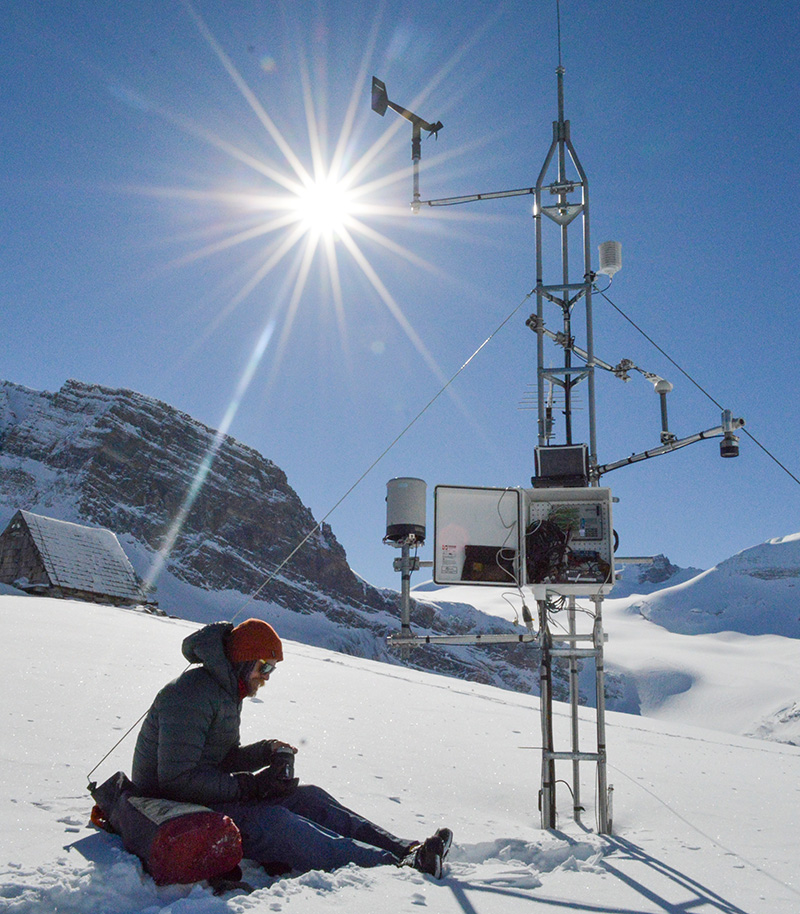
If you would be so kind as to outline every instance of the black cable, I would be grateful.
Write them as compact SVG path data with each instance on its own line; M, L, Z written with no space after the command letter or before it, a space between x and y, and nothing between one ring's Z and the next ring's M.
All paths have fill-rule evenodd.
M699 390L721 411L725 408L669 355L640 327L627 315L602 291L595 289L610 305L644 337ZM800 479L793 473L752 434L745 427L740 430L752 441L788 475L800 486Z
M722 411L724 407L696 381L673 359L641 328L629 317L603 292L596 290L609 304L643 336L666 358L695 386Z
M87 779L89 783L89 788L90 792L95 788L91 778L94 773L103 763L121 744L130 734L134 729L144 718L149 711L149 707L131 726L96 764L87 774Z
M572 798L574 804L575 800L575 796L571 785L565 780L561 779L557 779L555 782L556 785L560 783L566 786L569 791Z
M740 430L746 435L786 473L800 486L800 479L796 476L786 467L759 441L744 427Z

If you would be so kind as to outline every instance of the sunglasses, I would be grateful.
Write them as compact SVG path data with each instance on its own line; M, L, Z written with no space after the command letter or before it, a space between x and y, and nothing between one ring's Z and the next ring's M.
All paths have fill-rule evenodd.
M256 668L257 672L262 676L269 676L274 672L276 668L276 664L271 662L263 661L258 661Z

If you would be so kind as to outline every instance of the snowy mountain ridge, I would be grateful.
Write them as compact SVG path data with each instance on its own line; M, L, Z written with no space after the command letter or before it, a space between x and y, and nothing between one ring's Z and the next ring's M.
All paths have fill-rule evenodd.
M645 595L687 581L701 573L702 569L693 567L681 568L671 563L665 555L660 554L653 557L652 562L641 564L622 564L616 568L616 580L611 593L612 598L625 597L635 593Z
M200 622L233 617L244 611L278 621L287 637L365 657L410 665L529 692L538 679L531 651L485 651L466 647L419 653L407 660L388 648L385 637L399 628L399 595L376 589L353 573L331 527L317 522L290 485L283 470L251 448L208 427L164 403L129 390L114 390L70 379L55 393L33 391L7 381L0 383L0 530L19 508L73 522L106 527L116 533L141 579L148 580L158 568L156 597L163 611ZM413 623L425 633L462 633L465 627L459 615L427 603L413 606ZM512 624L492 616L474 622L485 631L511 631ZM289 564L275 571L306 537Z
M687 634L733 631L753 635L775 634L800 639L800 534L789 534L746 549L715 566L683 582L672 584L630 604L629 609L673 632Z

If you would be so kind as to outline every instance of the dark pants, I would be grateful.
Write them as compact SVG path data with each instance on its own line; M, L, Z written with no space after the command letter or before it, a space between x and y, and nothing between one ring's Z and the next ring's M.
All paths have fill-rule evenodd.
M220 804L214 807L232 819L241 831L244 856L263 864L284 864L289 868L300 871L319 870L332 871L351 862L363 867L397 863L405 857L413 843L396 837L343 806L333 797L315 785L305 785L297 788L289 797L275 800L247 801Z

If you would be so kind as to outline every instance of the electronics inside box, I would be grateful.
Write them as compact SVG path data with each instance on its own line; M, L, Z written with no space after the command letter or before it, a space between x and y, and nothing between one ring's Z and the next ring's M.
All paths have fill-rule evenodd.
M469 545L464 546L465 556L462 574L462 581L497 583L503 583L516 584L516 579L514 564L516 550L503 547L483 545Z

